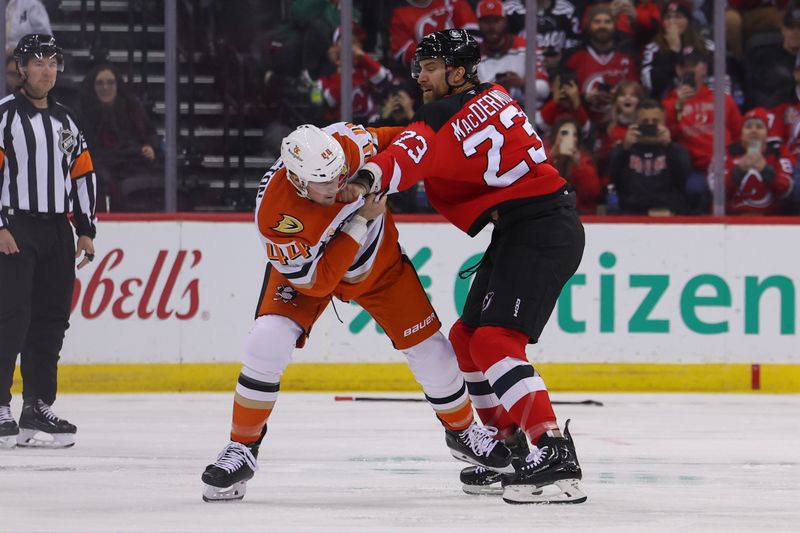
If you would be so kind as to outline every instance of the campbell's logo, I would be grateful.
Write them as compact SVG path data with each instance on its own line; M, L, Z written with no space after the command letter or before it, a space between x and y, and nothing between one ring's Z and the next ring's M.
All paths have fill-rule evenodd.
M189 320L197 314L199 306L199 281L196 277L177 287L178 279L182 272L189 271L198 265L203 257L200 250L179 250L169 263L169 250L162 250L158 252L152 267L146 277L133 277L120 280L111 273L121 264L125 256L124 250L118 248L112 250L101 259L88 282L84 284L80 279L76 279L72 303L72 313L79 312L81 316L87 319L95 319L108 312L116 319L127 319L135 315L142 320L154 317L159 320L165 320L173 316L180 320Z

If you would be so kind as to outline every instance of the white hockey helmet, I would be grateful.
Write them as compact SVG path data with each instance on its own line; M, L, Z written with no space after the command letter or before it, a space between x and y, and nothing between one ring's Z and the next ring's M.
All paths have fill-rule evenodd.
M315 126L306 124L300 126L283 139L281 146L281 157L288 172L295 176L295 180L290 179L301 197L308 198L308 192L307 187L308 183L323 183L338 179L338 185L339 191L343 188L348 177L348 171L345 155L341 146L332 136Z

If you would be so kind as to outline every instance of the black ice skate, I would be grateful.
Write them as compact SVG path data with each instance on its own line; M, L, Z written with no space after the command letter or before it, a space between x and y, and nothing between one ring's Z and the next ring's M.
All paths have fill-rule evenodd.
M446 430L446 442L453 456L457 459L498 472L507 473L514 472L514 468L511 464L511 453L504 443L493 438L498 433L496 428L485 426L480 426L474 421L471 426L464 431Z
M19 433L19 428L11 413L10 406L6 405L0 405L0 449L6 448L7 449L14 448L17 443L17 436Z
M582 503L588 498L582 491L579 484L582 474L571 435L568 430L569 420L567 420L562 437L550 437L545 434L539 440L515 476L503 477L503 501L513 504L542 503Z
M207 502L228 501L240 500L244 497L246 490L246 482L253 477L258 468L257 461L258 450L260 442L249 445L231 441L219 454L215 463L207 466L201 478L204 484L203 500Z
M503 489L500 483L502 478L514 474L504 474L479 466L468 466L461 471L460 478L464 492L468 494L479 495L498 495L503 493ZM520 469L530 451L525 433L519 427L510 438L506 439L505 443L512 455L512 464L516 470Z
M36 400L32 403L24 403L19 422L19 434L17 438L17 445L21 447L62 448L72 447L75 443L76 426L56 416L49 405L40 400Z

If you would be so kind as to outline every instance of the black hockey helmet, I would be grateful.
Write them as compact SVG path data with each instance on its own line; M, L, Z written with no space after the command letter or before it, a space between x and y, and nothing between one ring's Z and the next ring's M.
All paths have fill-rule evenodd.
M477 65L480 61L480 51L478 43L473 36L463 29L447 29L427 34L417 45L412 64L412 78L417 79L421 71L420 61L429 58L444 58L446 66L463 67L466 71L465 78L475 78L477 74Z
M13 52L13 56L19 66L24 67L30 58L56 58L59 72L63 71L63 50L57 45L54 37L46 34L28 34L21 38Z

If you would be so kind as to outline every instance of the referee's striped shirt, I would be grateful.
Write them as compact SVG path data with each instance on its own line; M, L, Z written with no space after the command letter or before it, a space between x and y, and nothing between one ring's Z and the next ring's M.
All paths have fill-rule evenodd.
M8 225L7 210L15 210L51 214L72 212L77 234L95 238L96 206L96 177L91 156L84 138L71 111L48 96L48 109L38 109L22 94L18 91L0 100L0 219L0 229Z

